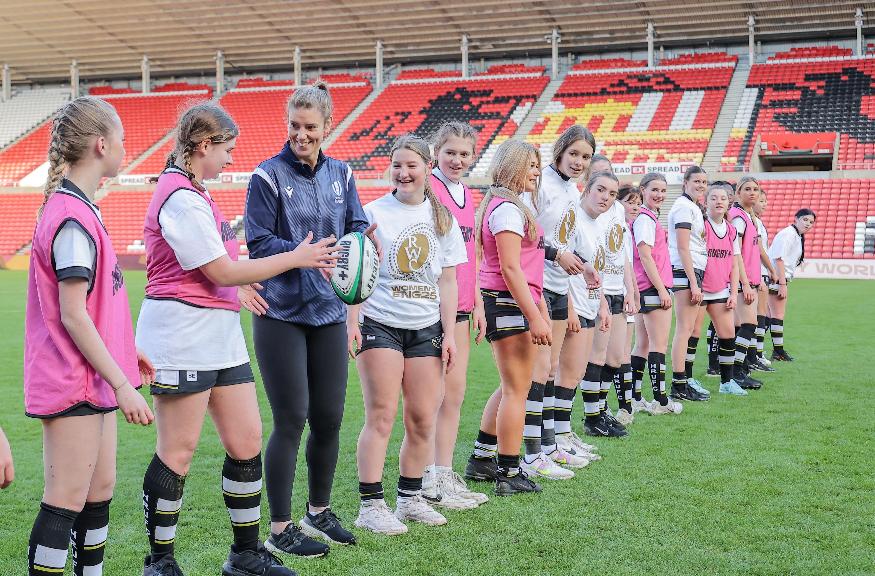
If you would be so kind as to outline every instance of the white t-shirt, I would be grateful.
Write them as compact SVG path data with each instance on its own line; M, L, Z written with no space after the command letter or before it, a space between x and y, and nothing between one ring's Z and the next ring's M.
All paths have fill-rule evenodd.
M52 246L52 251L54 262L54 269L59 281L74 277L87 279L90 291L93 284L97 253L95 243L91 237L78 222L70 220L65 223L56 234ZM100 218L100 212L94 207L96 215Z
M625 219L625 210L621 202L615 201L613 205L596 219L597 231L596 239L603 255L603 286L605 295L623 295L625 291L625 284L624 280L625 266L632 264L626 247L628 234L628 228ZM599 261L598 255L595 261L598 265Z
M706 300L712 300L726 298L731 294L728 286L719 292L703 292L703 298ZM709 221L713 228L715 233L722 238L724 238L727 231L727 222L725 218L719 223L716 223L709 218ZM733 256L741 255L740 234L737 234L733 242ZM734 221L733 224L737 231L737 226Z
M507 231L512 232L522 237L525 237L525 215L516 205L510 202L504 202L492 211L487 221L488 226L493 235Z
M467 262L467 254L460 228L454 217L450 230L442 237L434 229L432 205L427 199L417 206L405 204L390 193L364 206L369 222L378 224L376 231L384 250L375 292L362 304L361 311L363 315L388 326L416 330L431 326L440 320L439 280L443 269Z
M768 250L768 254L772 262L776 267L775 262L779 259L784 262L785 276L788 281L793 278L797 264L802 255L802 238L795 226L790 225L776 234Z
M177 371L182 370L213 371L242 365L250 361L240 322L239 313L230 310L196 307L174 300L161 300L145 298L137 321L136 344L150 359L157 370ZM183 270L191 270L209 263L227 253L218 231L210 206L202 197L193 191L181 189L170 196L160 210L158 219L164 239L169 243Z
M768 232L760 218L756 218L755 221L757 228L758 233L760 240L760 244L768 255L769 244L768 246ZM769 270L765 265L761 263L761 275L765 277L769 275Z
M570 180L565 181L552 165L543 170L536 214L536 220L544 230L545 244L566 251L575 233L577 224L577 207L579 203L580 194L574 182ZM569 275L555 262L545 262L544 277L544 288L559 294L567 294Z
M569 277L569 292L571 296L575 313L584 318L592 320L598 315L602 294L602 288L592 290L588 289L583 274ZM575 236L574 251L596 266L599 249L596 240L598 233L596 221L587 214L584 209L579 207L578 214L578 224ZM604 277L602 270L598 270L603 280Z
M637 244L644 243L651 247L655 246L656 223L652 218L644 214L642 214L637 217L633 223L633 229L635 241Z
M436 176L447 188L453 200L459 208L464 207L465 201L464 187L461 182L455 183L445 176L439 168L435 167L432 171L432 174Z
M684 268L680 257L677 244L677 228L685 228L690 230L689 246L694 269L704 270L707 262L707 250L705 237L704 216L698 205L689 198L686 194L682 194L673 204L668 215L669 232L668 237L670 260L673 268Z

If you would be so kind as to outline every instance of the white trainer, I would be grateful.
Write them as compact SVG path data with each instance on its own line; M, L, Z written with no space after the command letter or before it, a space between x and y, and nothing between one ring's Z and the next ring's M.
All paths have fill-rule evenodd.
M398 497L395 515L396 519L400 521L405 521L417 522L432 526L437 526L446 524L448 519L438 512L420 495L409 497Z
M357 518L354 523L356 527L368 530L379 534L392 535L397 535L406 533L409 529L394 514L383 499L377 499L375 500L363 500L360 505L360 510Z
M583 468L589 465L590 461L585 455L574 454L566 451L560 447L556 447L558 448L546 456L561 466L572 468Z
M634 420L633 414L624 409L619 409L615 417L618 422L625 426L628 426L632 424Z
M574 432L566 434L561 434L556 436L558 447L568 452L573 453L586 458L591 461L596 461L602 458L596 453L597 447L593 445L586 443Z
M669 399L667 405L662 405L657 401L653 401L651 404L651 414L655 415L674 414L680 414L683 409L683 405L679 402Z
M563 468L554 462L542 452L530 463L526 462L524 458L520 460L520 467L529 476L549 479L554 480L566 480L574 477L574 472L570 470Z
M490 499L486 494L470 490L462 477L451 469L440 471L438 478L438 482L442 495L450 492L455 494L462 498L474 502L476 506L486 503Z
M642 412L649 414L651 413L651 403L643 399L641 400L636 400L632 399L632 415Z

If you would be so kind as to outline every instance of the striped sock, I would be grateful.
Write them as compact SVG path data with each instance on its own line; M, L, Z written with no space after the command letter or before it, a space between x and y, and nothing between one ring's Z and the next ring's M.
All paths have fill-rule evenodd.
M531 462L541 451L541 444L543 416L543 405L545 384L532 381L526 402L526 407L523 440L524 438L525 456L527 462Z
M601 413L605 413L607 410L607 397L613 383L614 376L616 373L617 368L605 365L601 369L600 379L599 402L599 408Z
M39 512L34 522L30 536L28 548L28 576L44 576L51 573L62 574L66 564L71 532L78 514L77 512L41 503Z
M764 348L764 342L768 317L764 315L757 315L757 326L755 332L756 345L757 355L762 357Z
M693 378L693 368L696 357L697 348L699 340L699 337L690 337L688 340L685 362L685 376L687 380Z
M748 350L751 346L751 342L754 332L754 325L749 323L743 323L737 330L735 342L735 360L736 370L746 371Z
M632 411L633 386L631 364L624 364L619 368L622 375L623 404L621 407L625 409L631 414Z
M556 389L554 380L548 380L545 386L543 402L543 413L541 439L541 443L542 451L546 454L550 454L556 450L554 410L556 401L555 390Z
M555 386L555 393L554 417L555 421L555 434L559 435L564 434L568 434L572 432L571 422L573 402L576 392L575 388L565 388L561 386Z
M731 380L733 375L735 341L731 338L721 339L719 341L719 358L721 383L727 383Z
M649 373L654 400L658 401L662 406L667 405L668 401L665 391L665 374L666 370L665 357L665 353L650 352L648 355L648 365Z
M646 369L647 361L644 357L632 355L631 358L631 364L632 378L634 387L633 396L635 400L640 401L643 399L642 394L642 388L645 369Z
M146 528L151 550L151 562L155 562L162 557L173 553L177 525L181 508L185 477L177 474L164 464L156 454L153 458L146 472L143 484L143 498Z
M594 423L600 420L600 404L599 400L601 379L602 366L591 363L587 364L584 377L580 384L584 405L585 419L587 422Z
M496 471L498 476L512 477L520 473L519 462L519 454L511 455L497 454L497 467Z
M706 338L707 338L708 347L709 369L710 370L719 368L719 339L713 324L713 322L711 322L708 329Z
M623 376L621 368L618 368L613 371L611 381L613 385L618 404L618 409L624 408L624 401Z
M384 499L384 492L382 482L368 483L359 482L359 492L361 501L378 500Z
M774 352L784 352L784 328L782 319L772 318L770 330Z
M474 443L473 457L482 460L490 460L495 457L497 450L497 436L480 430L477 438Z
M397 487L397 494L398 498L413 498L421 494L423 481L422 477L415 478L407 477L400 475Z
M251 459L242 461L233 459L226 454L222 474L222 490L225 504L228 510L234 536L234 543L237 550L256 550L258 545L261 514L260 507L262 488L262 460L260 454Z
M87 502L77 517L71 531L70 540L73 552L73 575L78 576L101 576L103 572L103 565L108 529L111 500L100 502Z

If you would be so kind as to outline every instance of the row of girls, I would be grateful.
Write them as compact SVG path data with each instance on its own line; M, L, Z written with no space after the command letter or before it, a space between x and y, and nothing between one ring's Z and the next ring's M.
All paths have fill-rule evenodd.
M593 136L577 126L564 135L543 175L537 149L513 139L501 145L491 167L493 183L475 219L472 192L460 181L475 157L476 134L469 126L451 122L434 135L435 160L427 142L413 135L398 139L391 152L393 192L362 209L349 166L321 153L321 142L331 129L332 103L323 83L296 90L288 104L288 143L255 170L247 195L245 228L251 258L239 261L236 236L203 184L231 164L238 131L233 119L215 103L198 104L184 113L176 129L176 147L159 179L146 216L147 288L134 337L124 279L94 196L102 178L116 176L124 156L124 130L114 108L103 100L83 96L61 107L53 121L46 195L34 235L26 313L24 382L26 414L43 422L45 488L28 546L28 574L62 573L72 544L74 575L101 575L115 478L117 409L130 424L157 424L156 450L144 473L143 498L149 552L144 561L143 576L183 575L174 553L185 482L206 414L212 418L225 451L220 490L230 519L233 541L221 574L228 576L295 574L277 555L324 556L332 544L355 544L355 538L330 507L347 379L346 350L355 354L367 415L356 450L361 500L356 526L384 534L403 533L407 522L447 523L436 507L472 509L489 498L470 489L451 466L465 384L470 330L491 343L502 382L486 405L466 477L493 480L500 496L540 489L529 475L565 474L599 458L571 429L571 404L582 378L587 434L610 435L624 425L606 409L605 400L612 380L628 401L626 316L637 312L637 294L622 214L617 209L618 182L609 170L592 171ZM324 277L336 258L335 239L351 231L368 234L382 256L378 289L362 306L347 312ZM262 461L262 435L253 375L238 316L241 306L252 312L255 349L274 425ZM404 428L395 511L386 506L382 486L385 458L399 395L403 394ZM300 521L294 523L290 507L297 455L305 423L310 427L307 441L308 499ZM556 221L538 202L562 189L574 208ZM271 534L260 541L261 494L267 489ZM149 384L155 413L135 389ZM578 195L573 179L586 176L583 196ZM554 220L547 243L541 222ZM557 282L545 284L545 269L556 273ZM518 458L523 435L527 453Z

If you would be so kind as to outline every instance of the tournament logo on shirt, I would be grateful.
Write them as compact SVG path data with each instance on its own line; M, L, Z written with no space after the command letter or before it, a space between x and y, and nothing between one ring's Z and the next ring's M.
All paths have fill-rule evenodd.
M624 231L622 225L614 223L607 232L606 245L608 250L611 254L613 256L623 248L624 238Z
M597 249L594 260L593 265L597 272L601 273L605 270L606 266L606 255L605 250L603 246L599 246Z
M389 263L390 273L394 279L409 280L416 280L421 278L423 270L427 269L434 254L439 253L439 243L430 223L422 222L406 227L393 242L390 254L394 256Z
M572 239L576 229L576 213L569 205L558 224L554 233L554 237L563 246L567 245Z
M123 275L119 265L117 261L116 262L112 273L113 291L113 295L116 295L123 285L124 281Z

